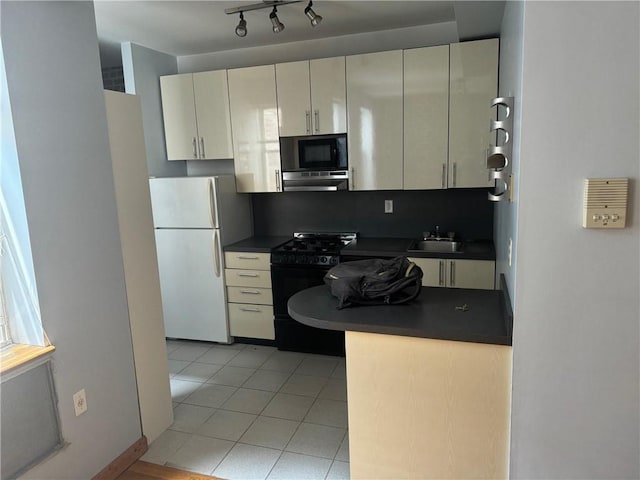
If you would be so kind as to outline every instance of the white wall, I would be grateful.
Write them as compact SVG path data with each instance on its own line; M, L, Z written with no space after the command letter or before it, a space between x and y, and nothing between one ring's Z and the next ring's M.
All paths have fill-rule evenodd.
M513 202L503 201L496 204L494 223L494 241L496 252L496 267L497 285L499 285L500 276L504 274L511 299L513 305L516 297L515 272L517 257L517 242L518 184L520 176L520 152L522 103L522 68L524 9L524 2L514 2L506 2L501 30L500 47L499 90L499 96L514 97L513 122L513 129L511 137L513 154L506 169L514 175L514 181ZM512 239L511 266L508 259L509 239Z
M270 64L308 59L365 53L380 51L455 43L458 39L456 22L444 22L439 24L426 25L320 39L240 49L197 55L178 57L178 68L180 73L192 72Z
M143 122L148 171L150 176L164 177L171 176L184 176L187 172L185 161L167 161L161 101L160 84L159 76L177 74L177 62L176 57L128 42L121 44L122 52L123 70L125 78L125 89L126 93L139 95L143 114Z
M56 347L52 364L63 438L69 443L65 448L27 473L24 478L88 479L94 475L141 437L141 431L119 233L93 6L91 2L53 2L2 2L1 22L5 62L33 259L44 328ZM74 416L72 395L82 388L86 389L88 412L78 417Z
M639 338L640 314L640 197L636 186L640 175L640 100L638 86L640 82L640 4L636 2L525 2L524 7L524 57L518 220L518 260L516 270L517 295L515 303L511 472L511 478L640 478ZM581 225L584 177L631 177L632 186L628 227L618 231L586 230Z

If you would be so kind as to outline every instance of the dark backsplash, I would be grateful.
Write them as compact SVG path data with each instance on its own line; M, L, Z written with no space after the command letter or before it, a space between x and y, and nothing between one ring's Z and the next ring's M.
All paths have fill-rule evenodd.
M438 224L441 232L455 231L458 236L466 240L485 240L493 238L493 216L494 204L487 199L488 189L451 189L447 190L353 192L292 192L253 194L254 234L258 236L287 236L300 231L357 231L361 237L418 237L424 231L433 231ZM384 214L384 200L393 200L393 214Z

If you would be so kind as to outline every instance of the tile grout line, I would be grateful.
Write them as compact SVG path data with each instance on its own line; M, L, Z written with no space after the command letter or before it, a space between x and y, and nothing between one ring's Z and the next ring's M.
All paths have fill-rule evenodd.
M344 429L345 432L338 446L335 454L330 458L307 454L297 454L331 461L329 468L324 477L326 479L337 460L336 458L348 433L348 428L327 425L305 421L313 407L318 401L322 392L332 379L344 380L342 377L333 377L340 366L340 359L327 375L316 375L297 372L306 360L313 357L305 353L302 358L291 371L274 370L263 368L268 361L278 350L272 351L258 366L229 365L230 362L250 347L246 346L222 364L216 363L197 362L204 355L215 348L215 346L208 349L186 365L177 373L170 375L170 379L196 363L210 365L216 365L220 367L213 375L202 381L184 380L179 378L175 380L187 381L200 384L196 391L206 385L221 385L235 388L235 392L218 407L212 407L185 403L184 401L195 391L191 393L180 402L176 402L176 408L181 405L190 405L214 409L211 413L194 432L189 432L189 439L196 435L226 441L228 440L197 433L199 428L220 410L241 413L247 413L221 408L240 388L261 392L268 392L273 394L270 400L257 414L248 413L255 416L251 422L242 432L237 440L232 442L231 448L213 468L210 472L211 476L224 461L237 445L244 445L269 449L281 452L264 479L271 474L302 425L305 424ZM279 394L313 399L312 404L299 422L292 435L282 449L278 449L242 442L240 440L260 418L273 418L277 420L291 421L291 419L265 415L263 413L271 402ZM317 394L313 395L303 395L296 393L290 393L281 391L294 375L319 378L325 379ZM210 384L207 382L218 374L220 370L227 366L242 368L250 368L255 371L238 385ZM271 372L288 374L276 391L245 387L246 383L259 372ZM184 444L171 454L173 455L182 448ZM323 399L341 402L343 400ZM186 433L177 430L174 432ZM181 347L176 347L174 351Z

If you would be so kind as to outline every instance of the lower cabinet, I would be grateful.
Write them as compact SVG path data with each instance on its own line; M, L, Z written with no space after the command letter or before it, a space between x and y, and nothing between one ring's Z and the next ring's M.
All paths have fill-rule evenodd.
M225 252L225 272L230 330L231 336L274 340L275 336L269 253Z
M475 289L495 289L495 262L488 260L460 260L429 258L411 258L410 260L416 263L423 271L423 286L436 287L462 288Z

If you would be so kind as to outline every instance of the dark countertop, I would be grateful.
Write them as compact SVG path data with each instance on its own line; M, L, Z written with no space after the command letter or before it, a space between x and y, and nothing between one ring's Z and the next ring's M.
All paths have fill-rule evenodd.
M337 310L337 300L325 285L310 288L297 293L288 300L288 311L291 317L304 324L314 327L333 330L352 331L490 344L505 345L512 345L512 313L502 290L478 290L423 287L420 295L415 301L400 305L361 306ZM468 305L468 311L459 311L454 307Z
M281 236L254 236L226 246L222 249L225 251L252 252L261 253L269 253L271 249L284 243L291 239L291 237Z
M406 251L414 239L406 238L359 238L341 250L341 256L357 256L374 257L383 256L393 257L402 255L419 258L439 258L462 259L491 260L495 260L495 249L492 241L467 241L463 242L463 248L461 252L453 253L411 252Z

